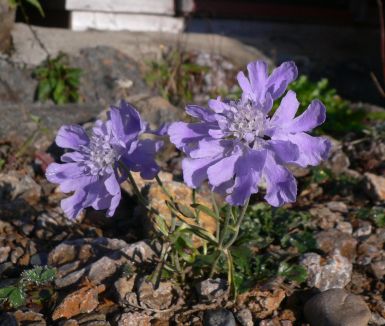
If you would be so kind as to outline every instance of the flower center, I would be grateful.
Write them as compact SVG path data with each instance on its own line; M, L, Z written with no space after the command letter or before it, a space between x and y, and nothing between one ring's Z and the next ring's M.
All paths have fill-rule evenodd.
M106 135L93 134L90 140L90 144L84 149L89 158L86 162L86 164L89 169L89 173L92 175L104 175L107 169L113 166L114 163L118 160L120 156L118 152L111 146L110 141L111 136L104 134Z
M254 148L259 147L264 140L264 136L266 119L265 114L260 110L259 110L249 102L245 103L240 102L232 104L231 113L228 119L227 129L233 136L245 142L250 146Z

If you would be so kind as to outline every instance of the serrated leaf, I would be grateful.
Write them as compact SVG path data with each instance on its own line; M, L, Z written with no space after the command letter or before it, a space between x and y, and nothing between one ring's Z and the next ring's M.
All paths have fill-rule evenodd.
M25 294L24 290L20 287L14 286L8 286L10 287L1 288L0 291L0 300L4 300L8 301L11 306L15 308L22 306L25 302Z
M56 270L52 268L48 267L37 266L32 269L24 271L22 274L22 278L27 281L33 283L37 285L41 285L45 283L50 282L54 280L56 275Z

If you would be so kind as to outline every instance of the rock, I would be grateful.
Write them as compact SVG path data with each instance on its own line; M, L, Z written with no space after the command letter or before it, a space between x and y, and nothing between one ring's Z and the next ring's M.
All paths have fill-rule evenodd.
M80 91L84 102L93 103L100 103L104 105L110 105L126 96L134 94L149 93L149 89L144 81L138 68L138 63L119 50L110 47L102 46L85 48L80 51L80 55L71 56L69 60L71 65L82 69L82 74L81 78ZM130 87L124 86L131 83Z
M52 315L52 319L55 320L62 318L66 318L68 319L74 316L85 313L89 313L95 310L99 303L98 296L100 289L96 287L90 287L86 286L76 291L71 293L63 299L59 305L55 309Z
M347 234L352 235L353 231L353 227L351 223L343 221L339 222L337 222L336 228L337 230Z
M14 316L10 313L7 313L3 312L5 313L0 313L0 325L3 326L19 326L18 322L17 321Z
M148 195L148 199L150 204L159 214L165 218L165 222L169 225L171 224L171 213L169 208L165 203L168 197L157 183L150 184ZM193 210L190 205L192 204L192 190L182 183L170 181L172 182L165 182L164 186L174 199L175 202L182 207L189 207L191 212ZM212 234L215 234L216 230L216 220L211 216L201 211L199 214L199 225ZM211 203L199 194L196 194L196 202L212 209ZM187 217L179 213L179 218L189 224L196 224L195 218ZM195 246L198 247L202 245L202 240L196 237L193 240ZM154 221L154 217L150 215L150 221Z
M17 321L19 325L43 326L46 326L46 322L43 315L39 313L33 311L27 310L28 311L17 310L17 311L13 313L13 315Z
M374 326L381 326L385 325L385 318L384 318L379 314L375 312L373 312L371 317L370 324Z
M328 206L320 205L315 205L309 210L310 214L314 217L316 223L320 228L325 229L325 230L334 228L335 224L341 220L342 220L342 217L340 213L334 212L327 207Z
M236 322L234 316L231 311L224 309L218 309L216 310L209 310L204 312L203 321L203 325L206 326L236 326Z
M315 253L305 253L300 259L300 264L304 266L308 272L307 286L311 287L315 287L323 291L333 288L343 288L350 282L352 275L352 265L347 258L343 256L336 250L332 255L328 256L326 262L321 261L321 256Z
M371 318L371 313L367 305L361 297L346 292L340 289L331 289L316 295L306 302L304 309L304 313L308 322L313 326L366 326Z
M360 219L359 224L359 226L357 230L353 233L353 236L358 237L362 237L370 235L372 232L372 226L370 222L366 221L361 221Z
M4 52L8 51L11 45L11 31L13 27L15 19L15 15L16 11L14 7L15 6L11 6L9 1L5 0L0 0L0 52Z
M156 179L146 180L140 177L140 173L136 172L132 172L132 175L134 179L136 184L141 192L147 187L151 184L156 183ZM166 182L171 182L173 179L173 175L170 173L162 171L158 172L158 176L163 183ZM130 195L133 196L134 194L131 184L129 182L125 182L121 184L121 188L125 191Z
M116 318L117 326L150 326L151 324L151 317L142 313L136 312L130 312L128 313L124 313Z
M255 318L263 319L269 316L278 309L281 303L286 295L284 290L280 288L275 287L268 289L263 289L258 287L250 291L240 294L237 298L236 302L239 307L249 309Z
M357 252L358 256L356 260L356 263L360 265L369 265L374 259L378 259L379 261L381 255L383 243L378 237L377 235L371 235L371 236L360 243L357 249Z
M219 278L215 279L207 279L198 283L196 286L197 291L201 301L212 301L219 298L224 297L228 292L228 288L227 281Z
M346 213L348 212L348 208L347 206L344 202L338 201L331 201L326 204L326 206L332 211L342 213Z
M59 268L58 269L57 277L55 283L58 288L63 288L74 284L85 278L96 284L101 284L107 279L111 277L122 267L127 264L148 262L152 260L156 254L146 241L141 241L131 244L127 244L124 240L105 238L101 237L92 239L87 238L67 241L60 244L49 253L48 260L49 265Z
M118 302L123 306L127 304L127 302L130 302L128 296L132 294L136 295L134 292L133 294L135 282L135 276L131 276L133 277L122 277L115 281L114 286L115 291Z
M132 101L136 106L143 119L149 123L151 127L156 128L160 127L162 124L167 123L174 122L179 120L183 117L184 111L174 106L164 98L159 96L155 96L151 97L146 97L139 100L132 98Z
M241 325L242 326L253 326L254 324L252 314L250 310L248 309L242 309L236 313L236 317L239 322Z
M366 188L369 194L373 199L373 200L380 201L384 201L385 199L385 177L380 176L367 172L364 175L365 188Z
M322 231L315 235L318 247L327 254L331 253L335 250L338 250L342 255L346 257L351 261L353 261L357 254L356 249L357 244L357 240L350 235L339 231L334 229L329 229L331 230Z
M139 282L136 293L141 306L146 307L152 309L160 310L164 310L170 308L172 304L176 301L176 292L172 283L170 282L160 282L159 286L155 289L153 284L149 281L144 278L142 278Z
M385 275L385 258L382 258L382 259L374 261L370 264L370 267L373 273L378 280L381 280Z
M41 193L42 190L40 185L39 185L32 179L30 175L24 173L19 171L12 170L6 173L7 174L0 173L0 199L13 201L19 198L25 200L28 204L33 205L40 201Z

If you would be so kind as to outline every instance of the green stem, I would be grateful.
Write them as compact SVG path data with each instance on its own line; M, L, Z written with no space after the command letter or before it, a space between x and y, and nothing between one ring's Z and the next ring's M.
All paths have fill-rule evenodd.
M249 201L249 199L248 198L243 208L239 217L236 225L235 226L235 231L232 237L228 243L224 246L225 251L226 250L232 246L235 241L236 241L239 234L240 228L241 225L243 221L248 207Z
M174 200L172 196L169 192L165 187L163 183L159 177L160 176L156 175L155 178L158 184L161 188L162 190L171 201L173 204L174 202Z

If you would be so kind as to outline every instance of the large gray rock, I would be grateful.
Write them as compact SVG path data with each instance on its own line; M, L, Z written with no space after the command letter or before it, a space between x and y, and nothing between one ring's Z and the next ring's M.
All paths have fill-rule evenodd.
M209 310L204 313L203 324L205 326L235 326L236 322L234 316L231 311L224 309L218 309L214 310Z
M304 309L304 313L307 320L311 326L366 326L371 318L371 313L368 307L362 298L356 295L351 294L341 289L331 289L316 295L306 302Z

